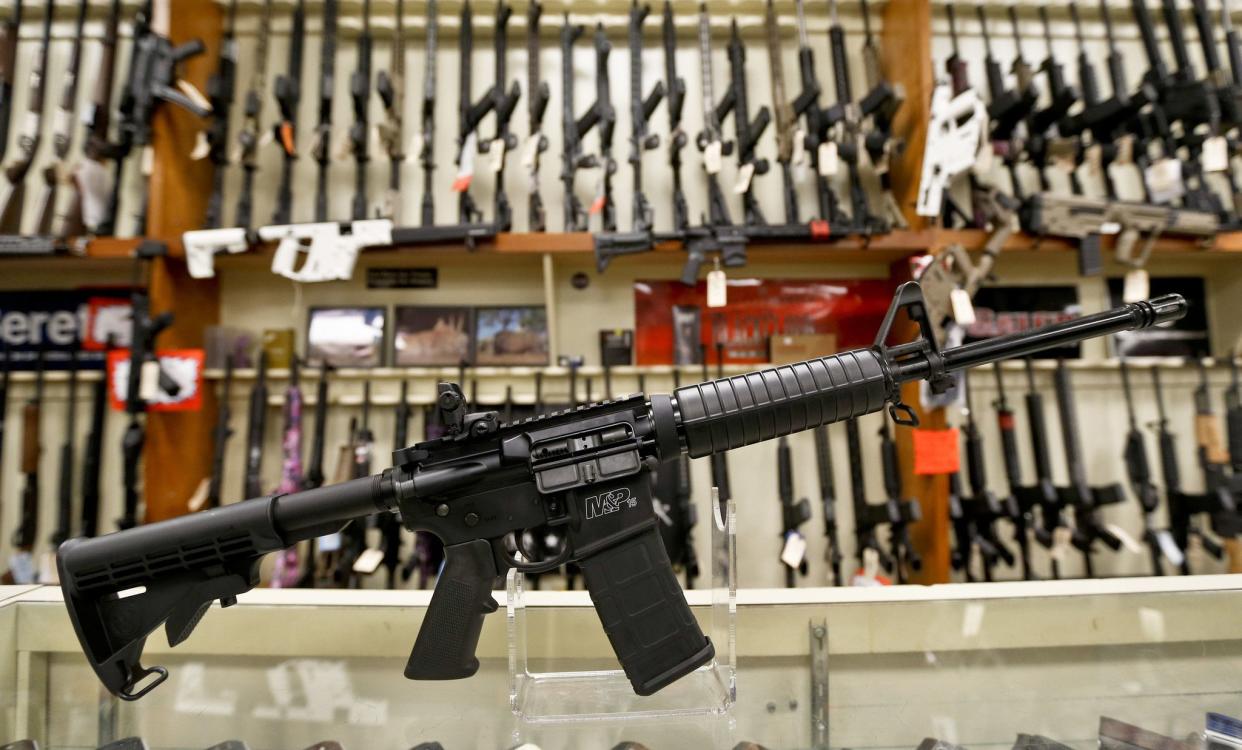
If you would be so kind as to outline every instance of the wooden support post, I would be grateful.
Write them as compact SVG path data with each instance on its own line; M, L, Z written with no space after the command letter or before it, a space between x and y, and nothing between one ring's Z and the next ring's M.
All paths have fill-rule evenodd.
M904 149L891 162L890 168L894 195L911 228L918 231L926 226L926 221L914 212L922 166L934 79L931 46L931 0L902 0L884 5L881 39L882 62L886 79L904 88L905 100L894 119L894 134L904 140Z
M167 105L160 108L153 123L154 156L148 202L148 236L168 243L171 257L154 263L150 287L152 312L173 311L175 323L157 339L158 350L204 346L204 329L219 322L219 292L216 283L190 279L185 269L180 233L200 226L211 186L211 163L189 158L204 121L178 107ZM210 473L212 452L211 431L215 409L215 391L206 388L201 411L149 414L144 461L146 523L162 520L187 513L186 503L201 480ZM162 0L176 5L171 13L168 33L175 45L198 37L207 46L207 52L188 61L182 68L183 77L202 91L218 59L223 23L221 8L211 0Z

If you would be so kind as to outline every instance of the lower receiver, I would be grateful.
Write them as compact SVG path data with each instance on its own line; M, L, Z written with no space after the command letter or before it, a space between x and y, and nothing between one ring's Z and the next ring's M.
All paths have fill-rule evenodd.
M214 600L226 607L258 583L262 556L340 529L351 520L371 514L398 512L406 528L436 534L445 544L446 561L404 672L411 679L454 679L472 676L480 667L475 652L486 615L497 609L492 583L510 568L535 575L576 562L616 655L636 693L648 696L713 659L714 649L690 611L660 540L653 504L651 471L683 453L699 458L888 408L898 423L914 424L914 411L900 401L902 383L926 378L937 391L950 387L952 372L1116 332L1144 328L1184 316L1187 303L1173 294L1046 327L941 350L935 341L920 287L914 282L900 286L873 346L679 388L672 395L635 395L503 424L495 412L467 413L459 386L441 383L437 404L448 435L395 451L393 469L338 485L254 499L92 539L70 539L59 548L58 565L65 604L86 657L108 690L126 700L140 698L168 677L166 669L140 664L145 639L163 623L170 646L184 641ZM545 525L560 529L565 542L559 553L541 561L522 550L523 531ZM889 346L888 333L901 309L917 323L921 334L911 342Z

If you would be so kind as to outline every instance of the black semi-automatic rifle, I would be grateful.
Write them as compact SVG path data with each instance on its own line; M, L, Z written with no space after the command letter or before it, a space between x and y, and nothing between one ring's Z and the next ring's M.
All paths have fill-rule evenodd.
M298 110L301 99L303 56L305 41L305 0L298 0L293 11L288 54L288 66L286 74L277 76L274 86L274 96L278 105L280 118L274 129L275 140L282 151L282 168L272 220L272 224L287 224L292 221L293 181L293 169L298 157L296 131Z
M491 88L475 103L472 98L473 17L471 3L467 0L463 5L460 18L459 55L459 82L457 159L458 173L452 188L459 193L458 222L465 224L482 221L482 213L468 192L473 177L476 155L480 152L478 127L481 121L495 107L496 99Z
M1018 126L1026 119L1037 103L1038 91L1034 86L1029 66L1023 62L1020 53L1015 60L1014 74L1024 70L1023 75L1016 75L1016 87L1011 89L1006 87L1002 65L993 53L984 6L981 2L976 7L977 15L985 46L985 64L989 95L988 114L992 124L991 137L993 141L1008 141Z
M843 556L840 549L837 517L835 505L836 499L834 476L828 431L825 425L813 429L815 445L817 472L820 494L820 503L824 517L826 545L825 558L830 577L829 584L840 586L847 584L842 573Z
M760 107L753 120L750 115L746 68L745 50L735 17L731 23L729 43L727 49L730 71L730 84L722 100L716 107L716 115L721 121L732 112L735 132L735 148L738 164L739 180L742 184L743 218L746 225L762 225L767 223L753 193L754 177L768 173L770 166L769 160L757 156L756 147L763 133L771 122L771 113L766 105Z
M1022 36L1016 6L1011 4L1006 7L1013 38L1015 53L1011 68L1015 82L1015 89L1022 101L1022 119L1007 132L993 133L993 147L999 149L1011 179L1011 195L1019 201L1024 197L1025 192L1018 166L1027 148L1032 120L1035 114L1039 98L1039 91L1035 83L1035 70L1025 58L1021 40ZM986 27L984 29L986 41Z
M529 209L528 232L546 232L546 210L542 199L539 180L541 157L549 143L547 136L542 133L543 118L547 108L550 96L549 86L542 78L541 63L540 22L543 10L542 5L538 0L533 0L528 4L526 45L529 94L527 98L528 112L528 130L532 140L524 156L529 175Z
M1033 509L1040 504L1055 503L1055 492L1050 481L1027 487L1023 483L1021 465L1018 450L1015 415L1007 400L1000 363L995 363L994 372L997 388L997 398L993 405L997 419L997 425L1005 467L1007 483L1012 503L1007 504L1014 530L1014 541L1018 548L1023 580L1033 580L1035 577L1031 563L1030 546L1030 532L1033 526ZM1047 489L1047 496L1044 495L1043 488Z
M618 168L612 152L616 121L616 113L611 101L611 91L608 64L611 48L602 23L596 27L594 42L595 55L596 101L592 107L596 120L595 127L599 140L599 165L603 171L600 188L588 213L599 213L601 217L600 227L602 232L616 232L616 211L612 191L612 179Z
M796 0L796 17L799 42L799 66L801 90L794 104L794 112L805 115L806 131L804 144L809 154L810 166L815 174L819 218L833 226L848 227L850 219L841 209L839 200L829 178L835 166L821 163L821 148L829 145L828 133L843 113L839 108L825 108L820 105L821 87L817 79L813 51L809 42L803 0Z
M262 483L262 464L266 430L268 402L267 370L268 360L266 350L259 352L256 380L250 391L247 420L247 439L243 491L243 497L253 497L263 494Z
M74 354L68 365L69 370L66 394L65 431L59 454L56 524L51 534L46 558L41 562L39 580L43 583L57 582L54 558L58 546L71 537L74 500L75 496L74 485L77 421L78 357Z
M1043 30L1046 49L1046 56L1039 66L1039 71L1045 75L1049 98L1047 106L1032 112L1026 122L1025 151L1037 174L1040 191L1049 191L1051 187L1047 171L1054 149L1068 140L1063 131L1069 128L1069 113L1080 97L1077 89L1068 83L1064 66L1055 56L1050 22L1046 6L1040 6L1038 10ZM1090 70L1090 62L1080 55L1080 64L1085 61Z
M777 148L777 163L781 166L782 190L785 224L799 224L797 196L794 180L793 167L798 115L793 105L786 97L780 32L773 1L768 0L765 10L765 33L768 55Z
M370 0L363 0L362 17L362 30L357 41L357 56L356 67L350 78L350 90L354 119L349 131L349 141L355 165L355 187L352 202L351 217L355 220L368 219L367 172L370 159L369 146L371 136L369 111L372 88L371 80L373 41L370 25Z
M1122 356L1119 365L1129 424L1123 455L1130 487L1142 510L1144 527L1143 540L1148 548L1153 575L1164 575L1161 563L1162 553L1160 536L1163 532L1156 525L1155 516L1159 508L1159 493L1152 480L1152 472L1144 436L1137 419L1126 359Z
M870 503L867 497L864 465L861 441L857 419L850 418L846 422L847 445L850 468L850 480L855 529L855 546L854 553L857 559L857 570L862 571L861 575L867 575L869 566L869 557L874 556L876 566L887 569L891 567L891 559L885 552L880 543L878 530L880 516L871 509L883 508Z
M393 514L381 514L375 517L380 534L383 553L382 566L386 571L386 585L390 590L396 587L398 570L401 565L401 521ZM411 409L408 400L408 381L402 379L399 398L394 414L394 429L393 448L408 445L408 428L411 415Z
M66 236L82 236L88 233L103 234L97 230L102 220L109 193L108 186L110 178L104 162L116 158L116 151L109 138L120 12L120 0L112 0L104 23L100 56L95 68L96 74L89 103L83 117L85 129L82 157L73 176L73 194L60 232Z
M421 148L419 158L423 174L423 195L421 205L421 222L423 226L431 226L435 224L434 190L435 157L434 150L436 83L438 45L438 13L436 0L427 0L425 42L424 55L425 65L421 103Z
M681 120L686 94L685 80L676 73L676 29L671 0L665 0L662 18L662 41L665 76L664 82L667 98L667 108L669 119L669 134L667 139L669 155L669 163L672 181L672 226L675 231L683 231L689 227L689 211L684 192L681 173L682 161L681 152L689 140L682 127Z
M592 169L598 166L598 158L583 153L583 138L599 121L599 102L594 103L579 119L575 112L573 47L578 38L585 32L582 25L571 25L566 12L560 34L560 44L562 75L562 162L560 178L562 183L564 206L564 232L587 231L588 217L586 210L575 193L574 185L577 171L581 169ZM607 44L607 40L598 34L595 41ZM597 56L603 51L597 49Z
M204 504L204 508L220 507L222 488L228 441L234 433L231 427L231 391L234 361L230 353L225 359L225 369L219 398L217 404L217 413L213 433L213 462Z
M801 525L810 520L811 514L810 504L807 498L795 499L792 458L787 438L782 436L778 441L777 448L778 487L782 521L781 541L784 552L780 556L784 567L786 588L793 588L796 584L796 574L807 575L808 566L805 554L805 541L800 529ZM796 555L784 553L796 546L801 547L802 552ZM790 562L799 557L796 563Z
M232 104L236 92L237 44L235 30L237 0L230 0L216 70L208 80L206 92L212 111L211 122L205 133L206 155L213 167L212 186L202 224L205 229L219 228L223 221L224 184L227 168L230 164L229 145L229 134ZM115 50L108 51L106 47L106 54L115 54ZM115 47L115 32L111 44Z
M328 407L329 367L325 359L321 362L318 379L310 450L303 475L303 490L313 490L322 486L325 480L323 465L326 434L326 423ZM308 549L303 561L303 572L297 586L311 588L316 586L316 566L319 556L317 552L317 537L311 536L308 540Z
M984 572L990 579L991 565L990 558L995 558L995 553L979 536L963 505L965 494L962 488L961 470L948 474L948 515L953 538L950 554L950 565L952 569L961 572L965 581L971 583L977 581L972 565L974 550L979 550Z
M76 111L78 86L85 23L88 0L79 0L75 24L75 32L69 60L53 119L52 140L53 161L46 165L42 171L44 186L38 205L35 234L46 236L56 235L65 237L64 227L54 227L60 184L64 182L69 168L69 157L76 125L74 115Z
M8 16L0 26L0 161L4 158L7 145L12 114L13 88L16 64L16 56L19 38L23 7L23 0L15 0Z
M332 158L332 116L335 85L335 67L338 8L338 0L323 0L323 27L321 39L318 112L312 155L318 165L316 183L315 206L315 222L328 221L329 208L328 189L329 175ZM434 0L429 0L430 4L434 5Z
M863 147L862 120L885 106L893 91L886 86L869 91L862 100L855 102L850 78L849 57L845 41L845 33L837 15L837 0L830 0L831 23L829 27L829 34L833 64L834 86L838 102L834 107L840 114L832 118L837 121L837 131L833 139L840 159L847 167L851 209L851 229L864 234L889 231L888 221L872 213L861 179L860 164Z
M701 73L703 128L696 136L696 145L702 154L708 189L707 211L702 220L710 233L697 246L687 242L688 261L697 260L700 265L709 250L718 251L722 265L729 267L745 266L746 258L745 240L733 222L719 178L723 158L732 154L734 143L723 138L720 113L715 100L711 47L710 19L705 3L700 3L698 33ZM698 265L683 271L683 280L693 284L698 276ZM689 279L693 269L694 280Z
M1089 484L1078 431L1076 406L1069 371L1063 360L1059 360L1054 375L1054 384L1069 483L1067 487L1059 488L1063 504L1073 507L1077 531L1076 546L1083 554L1085 574L1089 578L1095 577L1092 556L1097 540L1113 551L1120 549L1122 542L1114 533L1103 525L1098 516L1100 507L1121 502L1125 498L1121 487L1116 483L1094 486Z
M652 228L654 221L654 212L642 189L642 156L645 151L653 150L659 146L660 139L658 135L649 131L649 120L665 94L665 84L658 80L645 99L642 93L642 51L643 47L642 26L650 11L650 6L645 4L640 6L636 0L632 0L629 15L628 38L630 61L630 95L631 147L629 159L633 177L633 191L632 226L634 231L646 231Z
M1222 539L1228 540L1242 533L1242 526L1237 511L1237 501L1231 489L1231 483L1227 471L1229 460L1219 430L1219 424L1213 411L1206 367L1202 358L1196 357L1195 361L1199 376L1199 382L1193 394L1195 405L1195 428L1197 447L1197 459L1203 474L1205 493L1216 507L1210 516L1212 531Z
M903 213L893 193L890 166L892 158L904 151L905 141L894 135L894 120L905 100L905 90L901 84L888 81L884 74L881 51L872 31L867 0L859 0L864 27L864 41L862 55L868 94L859 107L871 116L871 127L863 136L864 145L877 177L883 205L882 219L891 227L904 228L908 226Z
M26 179L36 156L42 139L42 127L45 93L47 86L47 68L54 11L54 0L45 0L43 11L41 44L29 77L29 94L27 102L27 113L16 141L19 156L4 167L4 174L7 181L7 189L0 203L0 233L13 235L21 234L21 221L25 203Z
M22 438L19 469L23 476L19 521L12 537L13 550L9 562L9 569L0 579L4 584L30 584L36 581L37 571L32 552L38 535L40 488L40 461L42 453L41 427L44 390L45 352L40 349L35 365L34 389L31 396L23 407L21 419Z
M385 111L385 119L378 127L378 134L381 146L389 157L389 185L379 215L400 222L400 211L401 171L406 157L404 139L405 56L404 0L397 0L395 11L395 25L389 70L379 72L377 79L377 92Z
M106 416L109 405L107 377L101 377L91 383L91 408L90 423L82 465L80 495L82 499L81 516L81 535L88 538L96 536L98 529L98 525L103 444Z
M692 478L689 458L683 454L675 460L675 465L664 465L657 475L657 487L656 500L661 506L657 515L662 515L660 529L664 545L674 569L684 572L685 589L693 589L695 580L699 575L699 566L693 539L693 529L697 522L697 514L692 498ZM680 386L680 373L675 369L673 373L674 389ZM611 400L611 389L606 386L606 399ZM639 392L644 392L641 374Z
M896 580L899 584L908 582L910 572L918 572L922 566L922 559L912 545L909 534L909 525L921 520L921 508L917 499L904 497L897 446L890 429L888 419L884 417L879 435L881 440L881 461L886 498L884 504L869 507L868 511L874 513L878 511L883 513L883 522L889 525L889 548Z
M1152 367L1153 386L1158 418L1153 427L1157 430L1159 454L1166 499L1168 507L1170 530L1177 548L1183 552L1179 572L1183 575L1190 575L1189 552L1192 539L1197 541L1205 552L1217 560L1225 554L1223 548L1204 533L1195 516L1204 513L1216 513L1228 507L1223 498L1208 494L1193 495L1183 491L1177 454L1176 436L1170 429L1163 398L1159 367Z
M919 287L911 282L900 287L873 346L682 388L670 395L635 396L503 425L495 412L466 412L460 386L441 383L437 403L448 435L394 452L394 468L318 490L259 498L93 540L70 539L57 554L65 603L88 660L108 690L134 700L166 680L167 670L140 664L145 638L164 622L171 644L183 642L213 600L229 604L257 583L258 565L264 555L377 512L399 512L404 527L432 532L446 543L446 561L404 674L411 679L467 678L479 670L475 652L485 616L498 608L491 595L494 579L511 568L524 573L546 571L570 562L579 564L593 600L603 613L603 626L636 693L650 695L714 658L714 647L700 630L679 588L660 540L652 504L650 470L681 453L701 457L885 409L910 423L914 410L900 401L900 384L926 378L941 392L952 382L949 373L1089 337L1149 326L1185 315L1185 300L1171 295L1051 326L940 351L933 338ZM565 531L565 544L554 558L537 564L518 560L510 551L513 536L543 523ZM919 323L919 338L896 345L886 343L895 318L903 310Z
M988 487L984 439L977 425L969 380L963 377L963 388L966 396L965 423L963 427L965 450L965 460L970 496L962 500L962 507L988 551L983 556L985 580L992 580L992 572L997 561L1009 566L1014 565L1017 559L1001 539L996 527L996 522L1001 519L1013 519L1020 515L1015 498L1009 497L999 497Z
M1050 551L1050 572L1053 579L1061 579L1061 564L1068 544L1083 544L1081 534L1070 525L1063 499L1062 488L1055 486L1052 479L1051 457L1043 395L1037 388L1034 373L1033 361L1029 357L1024 361L1028 389L1024 397L1025 413L1027 419L1036 479L1030 498L1033 507L1038 507L1040 512L1040 523L1035 527L1034 536L1036 541Z
M508 25L513 9L502 1L497 4L494 32L494 50L495 80L490 95L493 100L492 109L495 117L496 133L493 139L483 144L483 151L493 155L493 164L495 175L493 223L499 232L509 231L512 226L512 211L504 185L504 171L507 154L517 147L517 138L509 129L510 121L520 98L520 86L515 80L506 92L505 85L507 74L507 45Z
M260 138L263 132L262 116L265 97L268 48L271 31L273 0L263 0L259 23L249 84L244 96L242 127L238 134L238 150L242 171L242 179L235 210L234 226L251 228L254 198L254 182L258 167L258 150Z
M155 316L151 316L149 286L152 273L151 267L156 258L167 256L168 247L159 241L145 240L135 249L134 274L134 288L131 294L131 313L129 365L126 381L125 407L129 420L122 439L122 478L124 498L123 515L117 522L119 529L124 530L137 526L141 496L139 475L145 440L145 422L143 418L149 404L142 386L147 374L154 369L158 374L158 387L165 393L175 396L180 392L180 385L162 370L156 352L156 337L173 323L173 314L167 311Z

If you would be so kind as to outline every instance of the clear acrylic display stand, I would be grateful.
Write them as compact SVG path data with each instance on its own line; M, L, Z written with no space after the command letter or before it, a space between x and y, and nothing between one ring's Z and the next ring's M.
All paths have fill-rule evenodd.
M510 569L507 578L507 621L509 645L510 697L513 714L526 722L549 722L628 718L649 718L727 712L736 698L736 653L735 644L736 586L735 515L732 499L728 503L723 518L719 517L717 494L713 488L711 508L711 608L706 633L715 646L715 660L650 696L636 696L623 671L619 669L595 671L531 671L528 661L527 636L527 614L523 599L525 576Z

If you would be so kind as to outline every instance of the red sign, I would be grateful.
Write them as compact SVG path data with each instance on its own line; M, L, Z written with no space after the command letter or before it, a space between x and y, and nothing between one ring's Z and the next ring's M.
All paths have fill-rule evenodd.
M178 385L177 393L173 396L156 386L152 386L153 395L148 402L148 411L198 411L202 406L204 352L200 349L160 350L158 357L161 369ZM107 366L108 390L111 405L114 410L121 411L125 409L130 363L130 354L128 350L114 350L108 352Z
M691 287L676 281L636 281L635 286L635 364L656 365L699 360L693 349L706 346L708 362L716 362L715 343L723 342L725 364L759 364L768 362L768 342L773 335L834 334L840 350L871 345L892 299L893 285L887 280L762 279L732 278L728 280L728 305L717 308L706 307L706 281ZM674 356L679 347L683 356Z
M960 468L960 448L959 433L956 428L942 430L924 429L913 429L914 474L919 475L936 475L957 473Z

